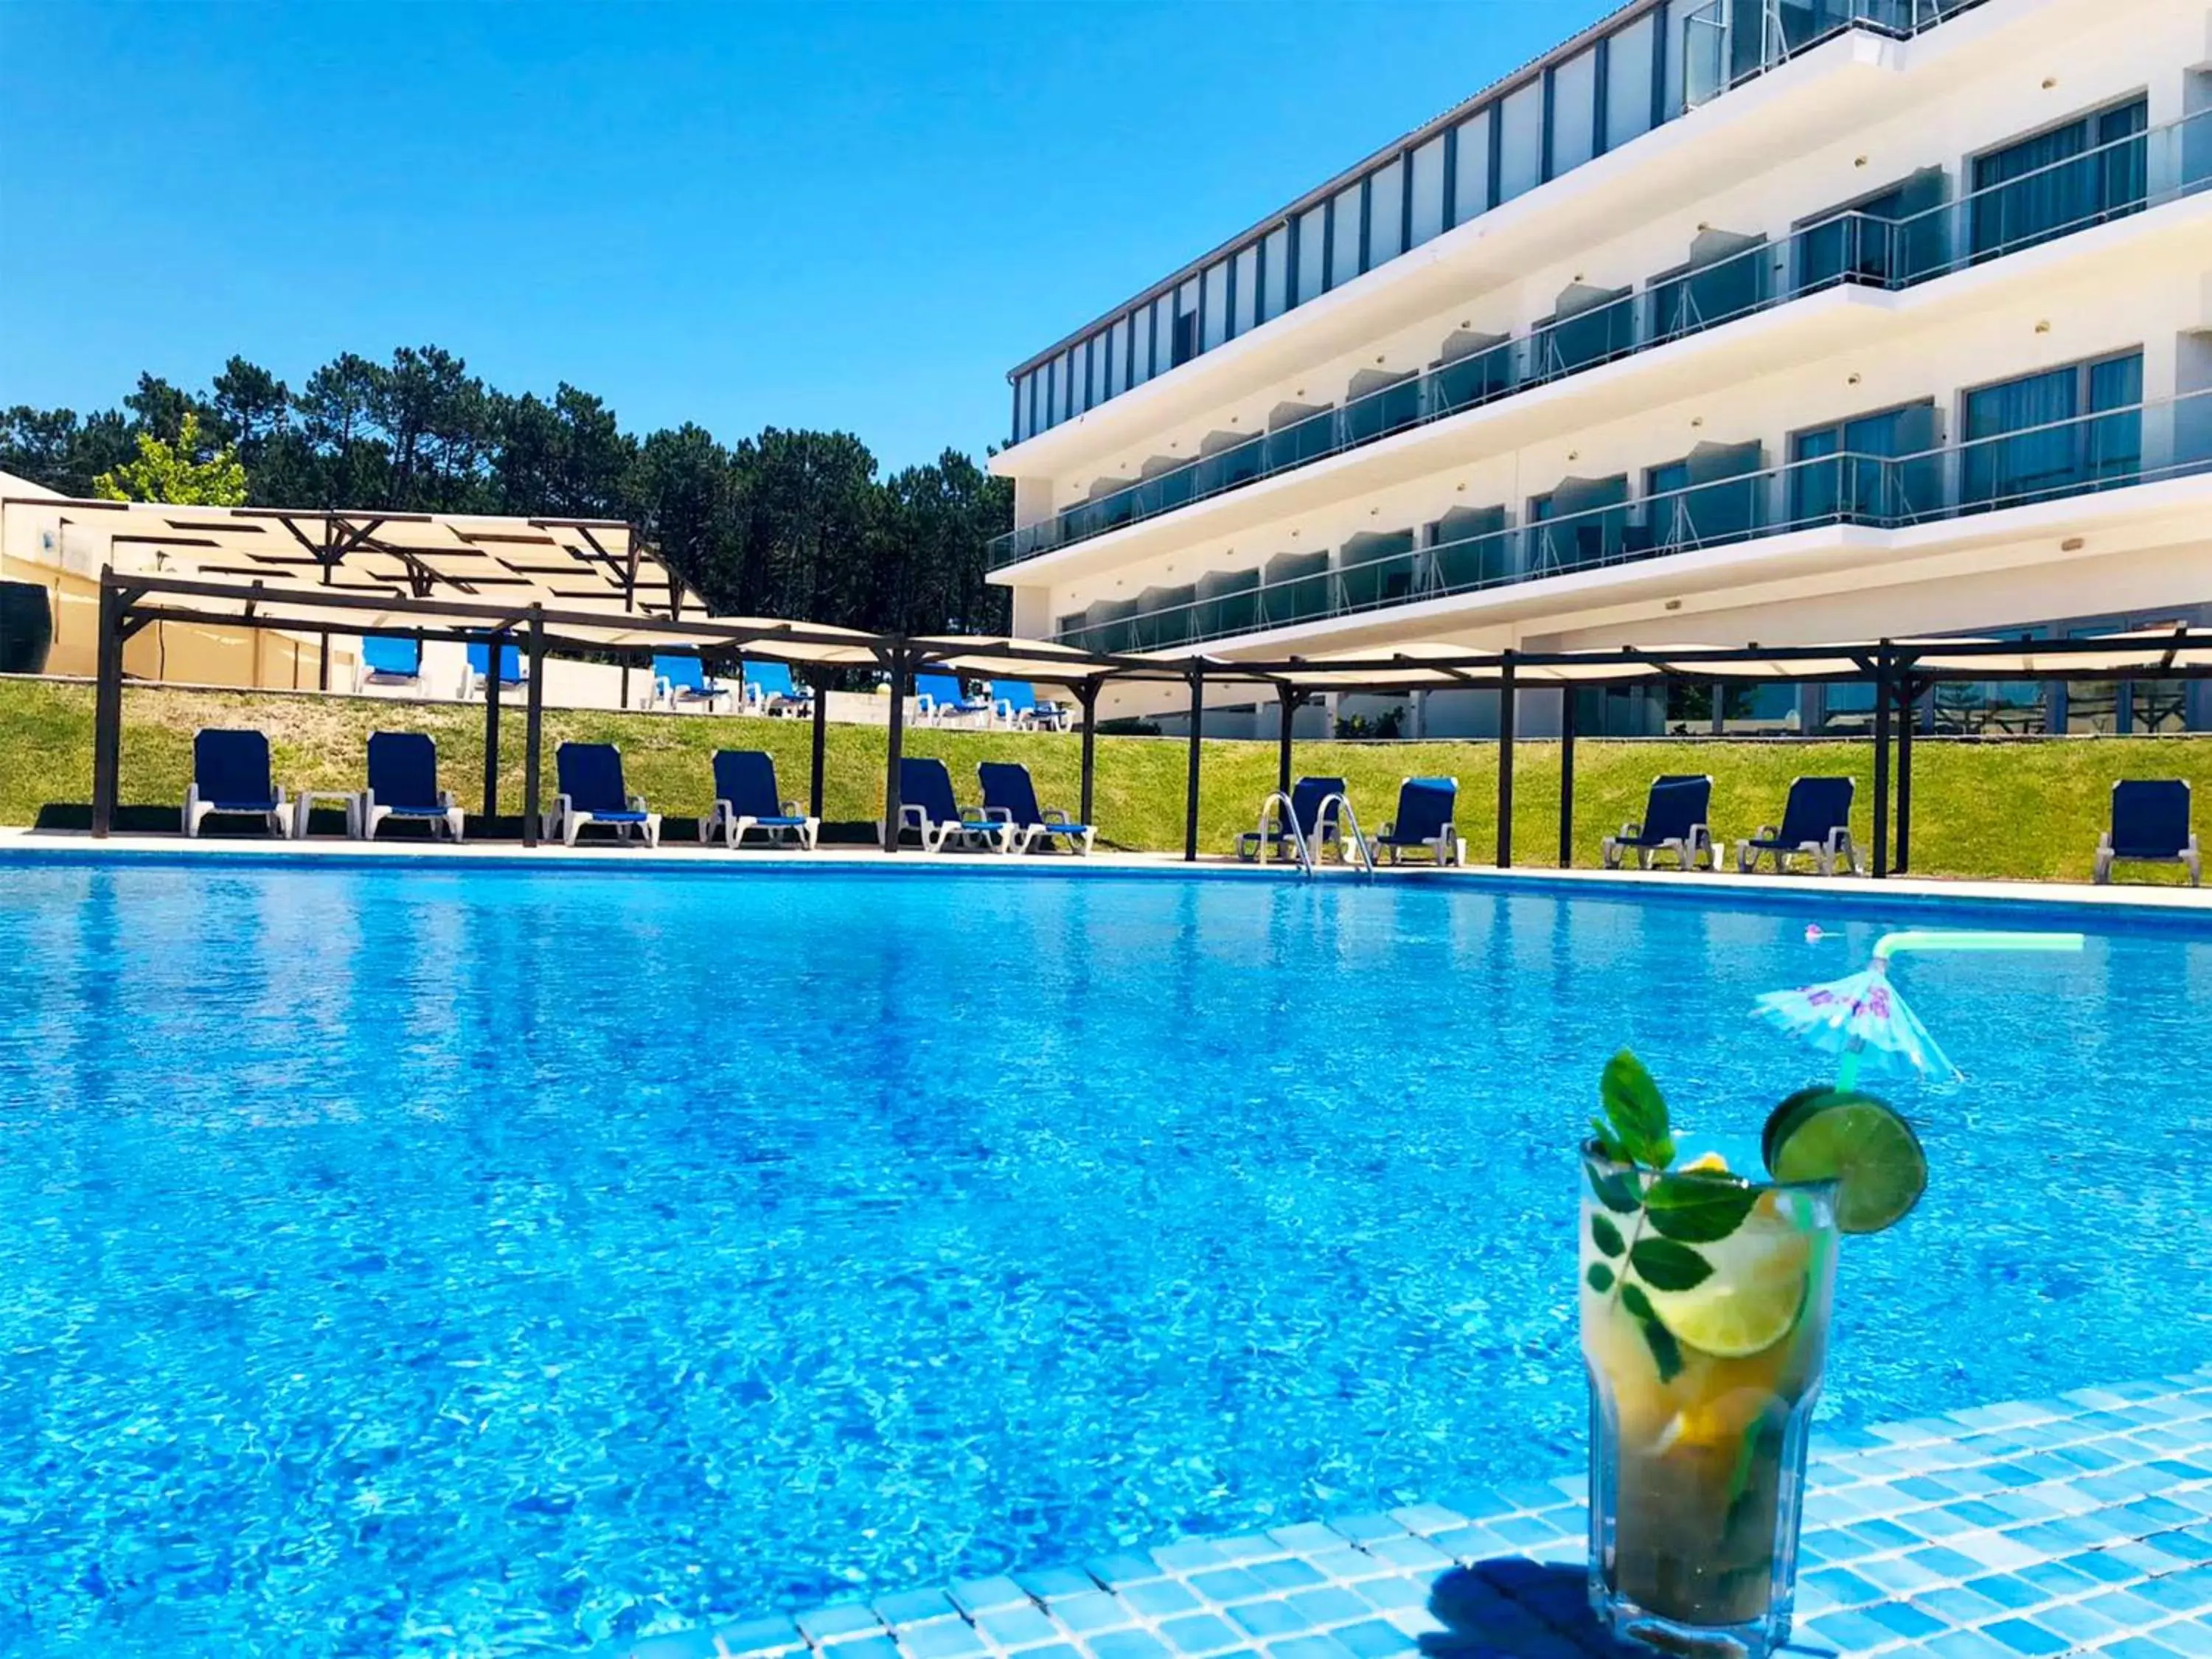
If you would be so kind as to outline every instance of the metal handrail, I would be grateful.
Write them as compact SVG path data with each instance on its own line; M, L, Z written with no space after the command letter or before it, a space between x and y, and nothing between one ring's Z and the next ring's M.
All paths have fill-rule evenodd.
M1267 860L1271 840L1267 830L1270 811L1280 802L1282 811L1279 822L1286 824L1296 850L1302 873L1310 876L1314 872L1313 855L1297 819L1294 805L1289 794L1275 790L1262 800L1256 827L1257 849L1255 861L1263 866Z
M1364 874L1371 880L1376 874L1376 867L1374 854L1357 819L1356 812L1346 794L1340 791L1324 799L1316 813L1316 823L1325 822L1329 805L1333 803L1340 809L1339 842L1340 860L1345 858L1343 825L1349 824L1352 842L1358 848Z

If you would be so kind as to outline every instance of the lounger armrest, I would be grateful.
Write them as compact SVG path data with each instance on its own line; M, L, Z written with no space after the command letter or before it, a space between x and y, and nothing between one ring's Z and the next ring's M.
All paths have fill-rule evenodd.
M1619 839L1626 840L1633 839L1641 836L1643 825L1638 821L1629 821L1623 823L1619 833Z
M927 817L924 808L918 805L902 803L899 811L899 823L902 830L908 829L921 830L927 828L930 821Z
M666 676L656 676L653 679L650 693L653 702L672 698L673 689L672 681Z
M781 802L781 808L784 817L799 817L806 816L799 802L790 800Z
M457 804L452 791L448 789L441 789L436 795L437 805L442 809L451 811Z
M2096 849L2101 853L2108 853L2112 851L2114 845L2111 830L2106 830L2100 833Z
M1831 830L1824 839L1823 845L1832 856L1850 843L1850 832L1847 826L1839 826Z
M1780 836L1780 826L1773 824L1762 824L1752 839L1762 842L1771 842L1776 840Z
M1043 822L1072 826L1076 821L1064 808L1047 808L1042 811Z
M642 814L649 811L645 798L634 794L628 797L628 811Z

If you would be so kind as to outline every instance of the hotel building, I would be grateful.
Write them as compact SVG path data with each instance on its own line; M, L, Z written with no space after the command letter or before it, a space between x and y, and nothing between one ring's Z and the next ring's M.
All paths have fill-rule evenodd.
M1476 649L1808 642L1973 633L2041 636L2212 619L2212 8L2186 0L1638 0L1015 368L1010 443L992 465L1016 482L1017 528L992 550L1020 634L1103 648L1278 659L1449 641ZM2008 684L1942 688L1921 714L1932 731L2212 730L2212 686L2140 680L2103 686ZM1870 693L1841 684L1729 693L1717 716L1732 727L1816 732L1863 727ZM1412 735L1484 735L1496 729L1495 693L1468 690L1304 711L1301 732L1361 713ZM1576 710L1583 732L1653 732L1670 724L1663 692L1589 690ZM1224 687L1207 730L1272 735L1277 714ZM1174 687L1115 691L1101 713L1173 720ZM1525 692L1522 731L1557 722L1559 693Z

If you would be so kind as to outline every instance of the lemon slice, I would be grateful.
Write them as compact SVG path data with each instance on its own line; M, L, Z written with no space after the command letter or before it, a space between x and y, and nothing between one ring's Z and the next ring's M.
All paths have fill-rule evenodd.
M1711 1274L1689 1291L1645 1291L1655 1314L1682 1344L1717 1358L1737 1358L1761 1353L1785 1338L1795 1326L1806 1296L1812 1251L1809 1234L1791 1223L1788 1195L1765 1194L1740 1226L1726 1238L1696 1247L1712 1268Z

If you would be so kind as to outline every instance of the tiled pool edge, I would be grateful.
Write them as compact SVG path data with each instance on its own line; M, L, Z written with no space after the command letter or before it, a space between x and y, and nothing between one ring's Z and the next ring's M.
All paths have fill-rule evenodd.
M1814 1437L1793 1653L1850 1659L1907 1654L1965 1659L2094 1653L2124 1659L2212 1656L2212 1364L2185 1374ZM1633 1654L1597 1629L1585 1606L1586 1512L1578 1474L1455 1495L1447 1501L1228 1538L1194 1539L1059 1567L829 1605L797 1614L665 1632L605 1645L601 1659L1389 1659L1420 1653L1539 1659Z

